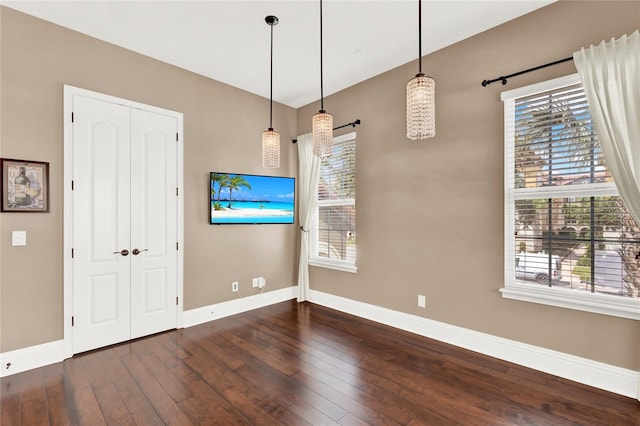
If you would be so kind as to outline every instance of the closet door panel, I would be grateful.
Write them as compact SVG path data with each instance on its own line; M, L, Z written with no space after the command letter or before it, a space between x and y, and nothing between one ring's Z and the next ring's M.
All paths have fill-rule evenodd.
M138 337L174 328L177 324L177 207L177 145L176 136L178 125L177 118L156 113L134 109L132 111L131 170L131 245L140 252L132 257L132 338Z
M128 253L130 234L130 112L128 107L75 95L74 100L73 153L74 199L73 213L74 219L73 241L74 253L73 263L74 301L74 353L80 352L130 339L130 257Z

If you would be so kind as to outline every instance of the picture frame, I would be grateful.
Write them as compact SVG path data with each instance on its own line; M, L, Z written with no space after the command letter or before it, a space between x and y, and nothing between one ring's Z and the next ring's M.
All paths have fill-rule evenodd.
M48 213L50 208L49 197L49 162L44 162L0 158L0 167L2 171L0 177L2 192L0 207L0 212L11 212Z

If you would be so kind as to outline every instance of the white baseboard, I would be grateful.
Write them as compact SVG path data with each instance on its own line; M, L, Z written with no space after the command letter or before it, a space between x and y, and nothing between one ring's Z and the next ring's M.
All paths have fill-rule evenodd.
M202 323L288 300L294 299L297 294L297 286L271 291L234 300L220 303L183 312L183 319L184 327L188 327ZM4 377L58 362L64 361L64 339L52 342L24 348L0 354L0 377Z
M309 290L309 301L324 306L380 323L500 359L594 387L640 400L640 372L622 368L564 353L543 348L487 334L397 311L313 290Z
M0 354L0 377L4 377L58 362L61 362L64 358L64 340L59 340L51 342L11 351Z
M186 311L183 314L183 324L185 328L233 315L296 298L298 291L297 285L290 287L258 294L206 306Z

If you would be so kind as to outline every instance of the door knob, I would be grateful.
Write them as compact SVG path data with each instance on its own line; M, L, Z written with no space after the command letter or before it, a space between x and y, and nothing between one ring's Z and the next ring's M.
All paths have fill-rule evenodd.
M127 249L123 249L123 250L118 252L118 251L112 253L115 254L121 254L122 256L126 256L130 253L129 252Z
M144 249L140 250L136 248L134 249L133 249L132 253L133 255L137 255L141 253L141 252L148 251L148 249Z

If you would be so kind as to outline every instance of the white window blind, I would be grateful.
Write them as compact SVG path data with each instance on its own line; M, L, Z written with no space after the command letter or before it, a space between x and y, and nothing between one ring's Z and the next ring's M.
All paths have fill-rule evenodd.
M620 198L608 168L594 129L586 97L579 78L575 75L503 93L505 108L505 287L502 296L631 318L640 318L640 230Z
M515 155L513 171L516 187L527 188L549 186L558 186L612 181L593 127L586 97L580 83L569 86L524 97L515 100Z
M332 155L322 159L318 192L318 199L315 223L311 240L314 248L311 252L310 264L355 272L356 244L356 190L355 173L356 133L351 133L334 139Z

